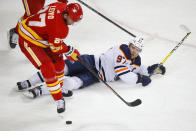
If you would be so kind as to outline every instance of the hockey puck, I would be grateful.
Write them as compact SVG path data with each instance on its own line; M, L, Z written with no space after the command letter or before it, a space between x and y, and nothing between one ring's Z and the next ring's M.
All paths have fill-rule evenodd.
M66 124L72 124L72 121L66 121Z

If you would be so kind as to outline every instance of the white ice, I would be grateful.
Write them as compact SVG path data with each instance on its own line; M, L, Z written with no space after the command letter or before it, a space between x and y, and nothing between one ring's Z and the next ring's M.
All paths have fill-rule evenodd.
M74 96L71 98L66 98L66 111L62 114L63 118L56 113L56 106L51 96L40 97L34 100L25 98L21 92L16 92L16 82L24 80L33 74L36 70L24 56L18 47L13 50L9 49L6 34L9 29L15 26L17 21L24 12L23 6L21 0L1 0L0 3L0 89L0 130L3 131L95 131L188 131L196 131L196 88L195 84L196 80L196 39L195 35L196 29L196 0L85 0L85 2L109 18L136 35L142 35L146 40L145 46L141 55L143 64L148 65L161 62L176 45L186 34L178 26L183 24L189 27L192 33L187 39L182 46L180 46L164 64L168 70L164 76L159 75L152 77L152 83L146 87L139 85L129 85L119 82L109 83L125 100L132 101L138 98L142 99L143 103L137 107L129 107L126 105L107 88L104 84L100 83L93 85L85 89L74 91ZM102 53L114 45L128 42L132 37L96 14L87 8L83 6L84 16L81 22L71 27L69 36L65 41L79 49L81 53L98 54ZM66 120L70 120L74 123L70 125L64 124Z

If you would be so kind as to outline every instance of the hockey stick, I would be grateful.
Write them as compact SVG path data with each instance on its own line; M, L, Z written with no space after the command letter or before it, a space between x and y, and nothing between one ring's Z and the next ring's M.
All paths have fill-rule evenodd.
M181 44L185 41L183 40L186 40L191 33L192 32L188 29L189 28L184 25L180 25L180 29L181 28L186 32L186 36L184 36L184 37L172 50L162 61L155 70L150 76L155 72L160 72L158 71L160 66L164 64L162 63L166 63L165 62L173 53L173 52L177 50L180 45L183 45Z
M179 46L183 44L181 43L183 43L186 38L187 40L187 38L191 33L189 29L184 25L179 26L185 31L186 31L186 36L184 36L184 37L172 50L165 58L160 64L163 65L164 62L172 55L174 51L176 51Z
M119 28L127 33L133 37L136 37L136 35L135 35L124 28L113 21L102 14L93 8L88 5L82 1L81 0L77 0L77 1L85 6L97 14L105 19Z
M104 83L115 95L119 98L127 105L131 107L137 106L141 104L143 102L139 99L134 100L136 101L129 102L125 101L114 89L103 80L98 76L96 72L89 67L88 64L86 64L79 56L78 58L79 62L84 66L86 67L84 68L86 68L99 80L103 82L101 83Z

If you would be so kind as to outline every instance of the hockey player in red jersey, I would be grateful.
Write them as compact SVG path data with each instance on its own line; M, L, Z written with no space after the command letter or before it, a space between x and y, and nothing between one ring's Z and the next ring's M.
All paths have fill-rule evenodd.
M22 20L27 18L27 17L37 13L39 10L43 8L45 4L45 0L22 0L22 1L25 11L24 15L19 19L16 27L9 30L9 34L8 32L9 38L8 36L9 40L9 44L11 48L15 48L18 43L18 34L17 29L18 31L18 26ZM68 1L69 0L56 0L63 3L66 3L67 5Z
M80 5L76 3L72 3L67 5L65 3L57 2L47 6L43 8L36 14L30 16L25 19L20 23L18 27L19 39L19 45L21 50L33 65L38 69L40 69L45 80L50 93L56 102L57 106L57 112L59 113L64 112L65 108L65 104L61 90L62 83L63 83L65 63L63 59L63 54L65 54L69 60L77 60L77 56L79 56L79 52L71 46L67 46L63 41L67 36L69 31L68 25L72 25L74 22L78 22L82 19L83 13L82 9Z

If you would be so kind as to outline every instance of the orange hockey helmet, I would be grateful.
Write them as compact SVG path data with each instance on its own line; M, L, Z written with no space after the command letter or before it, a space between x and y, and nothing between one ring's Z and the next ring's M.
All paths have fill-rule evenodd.
M81 6L77 3L71 3L69 4L68 4L65 10L65 12L67 12L70 18L75 22L77 22L82 19L83 15L83 12Z

